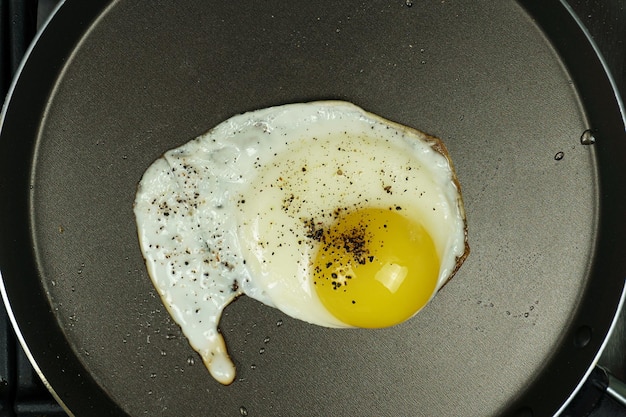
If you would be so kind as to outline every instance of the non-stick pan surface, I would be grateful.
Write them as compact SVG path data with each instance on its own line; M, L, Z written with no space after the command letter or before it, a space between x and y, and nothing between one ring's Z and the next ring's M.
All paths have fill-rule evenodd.
M251 416L550 415L559 409L595 362L620 303L625 273L623 204L626 148L623 114L600 58L564 5L553 1L406 1L226 2L196 1L67 1L57 12L27 59L5 110L0 143L1 261L4 295L28 352L57 397L76 415ZM348 99L372 112L441 137L448 146L463 187L472 253L460 271L425 310L407 323L385 330L332 330L302 323L244 297L228 308L220 325L239 373L233 386L216 384L166 312L147 275L137 241L132 205L136 185L146 167L165 150L178 146L234 114L266 106L320 99ZM581 137L596 139L594 144L581 144Z

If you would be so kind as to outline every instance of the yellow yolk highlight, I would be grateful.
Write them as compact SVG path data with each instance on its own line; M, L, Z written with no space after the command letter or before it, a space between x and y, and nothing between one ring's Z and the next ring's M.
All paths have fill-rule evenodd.
M325 308L338 319L349 325L364 328L377 328L393 326L410 318L428 302L435 291L439 273L440 263L432 238L422 225L402 215L400 206L389 209L361 209L339 216L331 226L320 237L320 247L314 260L314 283L317 294Z

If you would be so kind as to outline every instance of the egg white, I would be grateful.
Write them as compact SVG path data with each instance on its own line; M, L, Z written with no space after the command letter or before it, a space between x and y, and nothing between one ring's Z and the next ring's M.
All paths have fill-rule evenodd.
M423 133L385 120L346 102L314 102L274 107L234 116L198 138L167 152L146 171L139 185L134 208L141 247L151 279L168 310L216 379L225 385L233 381L235 371L218 328L221 311L238 296L245 294L301 320L328 327L348 327L328 312L318 299L312 284L310 267L317 245L310 235L310 221L323 228L332 222L332 211L362 208L394 208L422 223L432 237L441 262L437 289L445 283L457 268L457 261L464 256L466 245L465 219L460 195L450 162Z

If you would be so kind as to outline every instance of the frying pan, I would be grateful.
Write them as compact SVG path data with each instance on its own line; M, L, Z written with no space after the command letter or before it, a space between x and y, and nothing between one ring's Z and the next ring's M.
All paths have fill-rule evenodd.
M203 415L495 415L540 416L558 413L595 364L621 304L626 266L624 256L626 143L623 106L600 56L566 3L555 1L380 1L254 2L66 0L28 54L5 105L0 140L0 228L2 294L18 336L37 371L58 400L74 415ZM443 138L449 150L463 188L472 252L464 266L425 310L408 322L386 330L333 330L308 325L244 297L226 309L220 326L239 372L236 382L226 388L214 382L167 313L149 281L138 246L132 208L136 185L147 166L167 149L178 146L234 114L263 107L319 99L346 99L372 112Z

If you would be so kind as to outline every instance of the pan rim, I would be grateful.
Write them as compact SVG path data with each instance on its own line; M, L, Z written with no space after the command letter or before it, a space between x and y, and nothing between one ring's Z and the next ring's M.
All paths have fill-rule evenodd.
M6 279L0 264L0 295L8 318L16 338L33 369L50 394L68 416L72 417L76 415L70 408L67 403L53 386L39 364L28 343L16 316L6 285ZM39 46L41 40L47 32L49 27L56 22L58 16L65 8L66 0L59 0L34 35L33 39L26 49L12 79L0 110L0 136L5 129L5 123L12 101L28 62ZM98 385L99 389L110 403L109 413L113 415L127 415L110 398L104 391L102 387ZM106 0L107 4L98 11L95 16L95 20L118 0ZM88 374L81 361L76 359L82 369ZM86 31L80 31L80 38L85 35ZM36 255L31 253L32 259L36 260ZM29 215L28 224L31 224L32 220ZM27 239L31 241L32 235ZM92 25L88 24L87 29Z
M65 403L49 382L31 351L25 339L20 327L14 314L13 309L6 290L4 278L0 270L0 291L4 305L12 327L16 337L20 345L34 370L46 388L57 402L70 417L74 417L74 414Z
M12 327L16 337L34 370L44 385L58 403L69 416L74 417L74 415L46 378L30 349L18 324L5 285L5 279L0 268L0 294ZM21 74L28 60L44 32L61 7L65 4L66 0L60 0L55 6L35 34L33 40L27 48L12 80L2 106L0 114L0 132L4 125L7 111Z
M609 327L609 329L596 355L581 379L570 395L556 412L554 415L559 416L567 407L580 391L594 369L598 366L598 362L603 352L607 345L609 340L615 329L618 320L619 312L623 309L626 298L626 284L621 293L620 299L616 309L616 313Z
M618 133L626 134L626 112L623 100L614 78L602 54L586 26L566 0L558 0L543 5L551 10L547 14L559 12L561 17L568 19L582 37L583 44L580 49L591 50L590 55L595 62L591 66L598 67L600 75L608 86L601 87L610 91L610 95L601 95L615 100L615 107L618 113L619 123ZM535 21L559 56L563 64L573 80L585 116L595 132L594 122L599 119L597 110L590 104L591 100L585 98L582 90L588 83L584 83L584 75L579 72L574 73L571 63L573 57L563 57L565 53L571 54L564 42L558 28L550 27L545 16L540 17L539 9L543 6L531 0L519 0L518 2ZM581 375L570 394L562 405L553 413L556 417L564 411L581 389L596 366L617 324L620 312L625 308L626 288L626 276L622 276L620 281L619 298L613 313L612 319L592 360ZM606 211L611 216L610 207L605 207L604 198L600 197L599 202L599 216L593 258L590 265L590 280L597 275L599 253L602 249L599 245L607 240L607 236L601 237L608 227L605 223ZM577 336L574 329L582 329L580 318L584 314L580 302L578 306L573 312L570 326L563 335L564 340L573 341ZM523 416L528 409L523 400L537 384L535 380L532 385L508 410L506 414ZM596 152L595 158L599 166L598 177L598 188L601 196L604 180L608 176L603 173L603 165L598 160L603 156ZM544 367L544 372L540 375L545 377L545 370L552 365L557 353L551 356ZM589 283L583 293L585 298L589 296ZM552 14L552 21L556 20ZM586 344L578 349L585 348Z
M613 76L604 57L590 33L580 18L568 3L564 0L560 0L561 4L584 35L599 61L602 68L607 77L612 89L615 94L618 107L622 117L622 122L626 127L626 111L624 107L624 103ZM613 334L618 321L620 311L623 310L626 297L626 278L614 317L607 333L595 357L581 380L572 393L554 415L557 416L561 414L579 392L595 367L598 366L598 362L607 345L610 338Z

